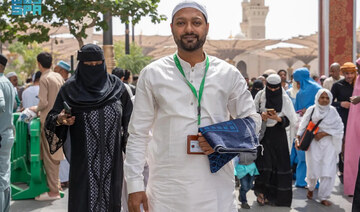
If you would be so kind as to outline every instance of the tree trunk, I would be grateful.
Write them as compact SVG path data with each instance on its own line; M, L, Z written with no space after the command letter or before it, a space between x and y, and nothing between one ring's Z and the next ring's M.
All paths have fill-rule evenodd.
M79 46L79 50L84 44L82 37L79 35L78 35L75 37L78 42Z

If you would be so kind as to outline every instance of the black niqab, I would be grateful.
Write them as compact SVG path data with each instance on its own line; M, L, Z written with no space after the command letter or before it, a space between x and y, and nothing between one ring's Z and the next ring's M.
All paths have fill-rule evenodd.
M251 89L251 94L253 98L254 99L257 93L264 88L264 84L263 84L262 80L255 80L253 83L253 85Z
M84 45L78 53L78 59L80 59L74 76L67 80L60 92L64 100L73 108L78 109L76 110L93 109L104 106L109 103L119 99L124 91L124 86L119 79L107 73L102 49L98 46L93 44ZM99 61L102 60L102 64L94 66L85 65L83 61Z
M267 83L267 86L265 91L266 97L266 103L265 107L268 109L275 109L277 113L278 112L281 112L282 108L282 92L281 83L279 84L273 85L269 83ZM268 86L271 88L278 88L279 86L279 89L275 91L270 90L268 87Z

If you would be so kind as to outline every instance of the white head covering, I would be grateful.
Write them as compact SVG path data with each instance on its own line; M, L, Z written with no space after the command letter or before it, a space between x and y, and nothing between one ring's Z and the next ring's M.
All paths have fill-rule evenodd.
M327 89L323 88L319 90L315 96L315 107L312 120L317 121L324 118L328 113L330 109L330 107L333 97L332 93ZM329 100L329 104L324 106L319 104L319 100L320 96L325 92L328 96L330 101Z
M343 134L344 132L344 126L340 116L335 108L331 104L333 96L329 90L325 89L320 89L317 93L315 97L315 105L309 107L303 117L300 124L297 134L300 136L305 130L309 122L312 111L314 112L311 118L314 123L318 123L319 119L323 119L319 126L319 132L324 132L328 133L331 137L331 143L334 147L337 154L341 152ZM322 93L326 92L329 97L329 104L325 106L320 105L318 101Z
M206 21L208 21L208 17L206 7L203 5L193 0L184 0L177 4L173 10L172 15L172 20L174 16L174 15L180 10L184 8L193 8L198 10L203 13L206 19Z
M288 92L290 93L291 98L296 98L296 95L299 91L298 86L297 88L298 83L294 80L293 79L292 86L289 90L288 88Z
M16 76L18 75L14 72L8 72L10 73L6 74L6 76L8 79L14 76L18 77Z
M270 74L266 79L267 82L272 85L276 85L281 83L281 79L279 75L277 74Z

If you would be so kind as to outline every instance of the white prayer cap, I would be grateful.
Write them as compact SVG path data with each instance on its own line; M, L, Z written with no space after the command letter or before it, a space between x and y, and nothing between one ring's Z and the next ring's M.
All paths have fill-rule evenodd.
M201 12L202 12L206 19L206 21L208 21L208 17L207 13L206 8L205 6L193 0L184 0L177 4L173 10L172 15L172 20L174 16L174 15L180 10L184 8L193 8L199 10Z
M10 73L6 74L6 76L8 79L14 76L18 77L16 76L18 75L14 72L8 72Z
M266 79L267 82L272 85L276 85L281 83L281 79L279 75L277 74L270 74Z

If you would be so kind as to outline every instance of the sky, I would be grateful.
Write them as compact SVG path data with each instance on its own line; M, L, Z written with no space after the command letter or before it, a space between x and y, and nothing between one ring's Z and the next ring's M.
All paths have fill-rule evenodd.
M318 0L265 0L265 5L270 7L266 20L266 39L285 39L300 35L309 35L318 31ZM234 36L241 32L240 25L242 18L242 9L241 4L243 0L199 0L199 2L203 3L207 8L209 18L210 28L208 35L210 39L227 39L230 35ZM170 26L172 9L180 0L161 0L158 7L158 13L166 15L169 19L158 24L151 23L150 18L146 17L141 20L139 24L135 25L135 34L137 35L141 33L144 35L171 35ZM124 34L125 28L120 22L118 18L113 19L114 29L114 34Z

